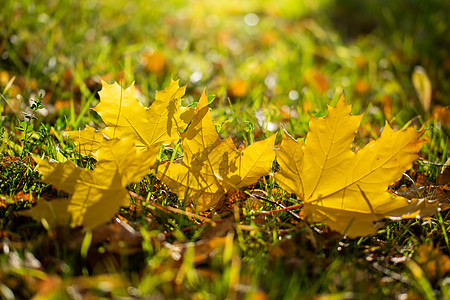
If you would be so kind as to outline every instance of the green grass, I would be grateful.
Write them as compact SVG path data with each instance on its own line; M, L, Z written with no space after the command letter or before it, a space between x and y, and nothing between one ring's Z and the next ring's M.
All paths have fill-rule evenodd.
M126 87L134 81L141 92L140 99L146 106L154 99L155 91L163 89L173 77L188 85L183 105L197 102L204 87L217 98L211 105L215 125L223 137L231 136L239 144L261 140L281 123L296 138L306 137L310 115L323 117L329 104L334 105L343 91L355 114L365 112L355 147L360 147L380 135L386 120L397 130L409 124L426 127L428 142L422 147L420 160L408 174L418 181L414 174L423 174L435 186L443 164L448 160L450 123L436 117L437 108L448 105L450 70L448 4L440 1L400 1L393 3L324 0L301 5L295 1L211 1L207 6L200 2L168 1L19 1L5 0L0 11L0 110L0 294L4 299L28 298L39 293L54 299L85 297L151 297L207 299L238 298L250 299L341 298L379 298L416 297L428 299L450 298L450 275L439 271L445 259L419 247L429 245L449 256L450 211L444 211L426 220L385 221L376 235L355 239L348 239L320 225L310 225L286 212L259 216L258 211L279 208L270 202L245 198L232 209L221 208L213 218L220 221L213 227L180 214L158 209L144 201L132 198L132 207L117 214L125 228L116 221L93 231L91 240L79 229L51 228L15 213L31 206L33 201L68 195L42 182L30 155L35 154L62 162L69 159L86 168L93 168L96 160L75 153L73 143L63 138L62 131L91 125L101 128L101 118L89 108L96 105L102 80L117 81ZM138 183L129 186L129 190L164 205L185 209L184 204L151 174ZM410 77L417 64L425 69L433 87L431 111L425 111L418 98ZM255 186L267 198L288 205L298 204L297 200L279 189L271 177L266 177ZM412 188L412 183L405 177L391 189L398 190L402 184ZM419 196L434 198L433 191L426 190ZM173 153L166 149L161 158L170 159ZM38 108L41 94L44 108ZM448 202L448 192L441 197Z

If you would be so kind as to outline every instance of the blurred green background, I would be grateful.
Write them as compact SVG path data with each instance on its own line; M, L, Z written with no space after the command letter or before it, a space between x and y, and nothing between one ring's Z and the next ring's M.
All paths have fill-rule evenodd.
M450 43L449 20L450 2L435 0L377 1L333 0L305 1L284 0L270 1L142 1L71 1L20 1L4 0L0 14L0 83L3 88L12 77L17 76L9 93L10 105L20 112L29 97L40 90L46 93L45 99L50 115L55 110L70 116L64 126L78 126L84 123L76 114L91 114L86 108L95 104L94 96L102 79L110 82L116 80L127 87L134 80L142 93L142 101L148 104L154 96L154 91L163 88L172 77L180 79L180 84L188 84L185 104L195 102L204 87L218 98L215 120L220 123L232 118L247 120L256 127L256 131L277 130L279 122L288 124L289 130L299 137L307 131L308 113L321 115L329 102L333 104L344 89L347 102L354 104L354 112L368 111L367 117L371 122L368 130L375 137L386 120L401 126L418 115L424 120L433 114L433 110L449 104ZM422 66L432 85L431 108L426 108L419 100L411 79L415 66ZM231 134L240 135L232 126L247 127L235 120L228 125Z

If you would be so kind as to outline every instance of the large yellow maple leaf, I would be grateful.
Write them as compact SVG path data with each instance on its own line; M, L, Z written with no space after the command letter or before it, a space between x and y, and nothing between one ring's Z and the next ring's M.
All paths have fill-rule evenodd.
M160 144L169 144L179 139L178 130L185 128L192 118L193 113L193 109L180 107L181 98L185 92L185 86L181 87L178 86L178 81L171 80L170 85L161 91L157 91L155 100L149 108L144 107L138 100L136 89L134 84L125 89L121 88L117 82L113 84L108 84L102 81L102 88L99 92L100 102L94 109L101 117L107 127L99 132L88 126L82 131L73 131L65 132L65 135L70 137L77 145L79 152L83 154L89 154L95 151L105 135L110 138L134 138L137 147L142 149L157 146Z
M203 211L208 209L219 201L221 197L231 189L238 187L244 187L256 183L259 178L269 174L275 156L273 149L276 134L264 140L252 144L244 150L237 150L231 138L221 139L217 133L209 111L206 93L204 91L195 111L192 121L187 130L181 134L181 140L184 153L183 161L174 163L166 162L160 165L156 176L171 188L173 192L177 193L179 197L188 199L196 203L199 210Z
M412 205L405 198L395 197L387 192L388 185L401 178L403 172L411 167L413 162L418 158L418 153L425 140L421 138L423 131L417 132L411 127L403 131L394 132L387 122L380 137L356 153L352 151L352 144L363 115L351 116L351 106L346 105L343 93L335 108L329 107L328 117L320 118L311 117L308 134L305 141L297 141L285 133L280 148L276 152L277 161L280 165L280 172L275 174L276 181L283 189L298 196L303 202L303 212L310 222L323 222L331 228L352 237L376 233L374 222L383 218L417 213L417 206Z
M82 225L87 228L92 228L100 224L107 222L116 214L120 207L129 207L129 197L126 187L130 183L138 181L147 174L150 165L155 163L158 149L148 150L136 152L136 147L132 139L104 139L99 145L96 155L98 161L94 170L88 170L80 168L70 161L62 163L52 162L33 157L38 164L38 170L42 173L44 182L59 188L71 195L70 199L56 199L50 202L39 200L36 206L27 211L22 212L23 215L28 215L40 221L43 217L52 225L66 225L71 217L71 226L74 227Z

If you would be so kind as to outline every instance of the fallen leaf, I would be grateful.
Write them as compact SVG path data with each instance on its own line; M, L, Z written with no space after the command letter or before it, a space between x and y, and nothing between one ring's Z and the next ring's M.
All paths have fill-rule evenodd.
M448 167L444 169L441 174L439 174L436 180L437 184L442 185L440 186L449 185L450 181L450 168ZM447 187L447 188L448 189L450 186Z
M19 212L23 215L30 216L39 221L44 217L50 225L66 225L71 220L71 228L82 225L88 229L109 221L122 206L128 207L130 203L128 193L125 187L129 184L140 180L142 176L146 175L148 170L156 161L156 156L159 149L158 147L145 151L136 152L135 145L132 140L106 139L100 143L97 155L98 161L94 171L79 168L73 162L69 161L63 163L49 162L38 157L34 157L38 165L38 170L42 173L44 182L55 186L72 195L69 199L59 199L49 202L40 200L31 210Z
M250 197L245 191L239 190L233 190L235 189L228 191L222 198L215 206L215 210L210 212L210 218L215 214L221 214L227 212L232 211L236 204L240 207L244 206L246 201Z
M329 107L329 115L324 118L311 118L308 133L305 141L297 141L286 133L276 156L282 170L275 175L276 182L288 192L296 194L304 202L303 209L310 222L323 222L332 229L353 237L375 233L374 221L391 216L391 212L403 215L416 213L417 207L411 207L406 199L399 197L395 198L386 191L387 187L401 177L403 172L411 167L413 162L418 158L418 152L425 140L420 138L424 131L417 132L411 127L403 131L394 132L387 123L379 139L371 142L355 154L352 150L352 143L361 121L362 115L351 116L351 106L346 106L343 93L335 108Z
M326 75L322 74L324 73L319 70L313 69L308 69L305 73L305 80L310 84L317 90L322 93L324 93L328 90L329 86L329 81Z
M231 97L240 98L244 97L247 93L248 89L248 85L247 82L241 79L239 79L231 82L228 89L228 92Z
M97 299L99 294L116 294L124 289L130 284L118 274L100 274L102 275L83 276L64 278L54 275L48 276L41 281L35 295L33 295L33 299L39 300L44 299L68 299L73 298L73 294L82 299Z
M207 93L203 92L190 125L186 131L181 134L182 145L184 152L183 161L174 163L166 162L160 165L158 169L157 177L170 187L173 192L177 193L180 198L185 198L196 203L198 210L205 211L218 202L222 196L235 187L244 187L256 183L259 178L269 174L274 158L273 146L276 134L262 141L257 142L242 150L236 148L231 138L221 139L215 129L208 106Z
M54 199L53 201L39 200L36 205L29 210L17 212L22 215L31 217L40 223L44 218L52 227L61 226L66 226L71 218L72 214L68 209L70 202L66 199Z
M143 54L141 58L141 63L149 72L154 73L160 72L163 71L166 65L166 59L163 53L159 51L148 51Z
M14 194L14 198L16 202L20 202L25 201L30 202L34 204L36 201L35 196L33 194L29 193L24 193L23 191L19 191L15 196Z
M438 105L436 105L433 110L432 114L435 120L445 125L446 126L450 126L450 106L443 107Z
M149 108L145 108L138 100L137 94L134 84L125 89L121 88L117 82L113 84L108 84L102 81L102 89L99 93L100 98L100 102L94 109L102 118L107 127L100 132L96 132L92 127L88 127L83 131L71 131L65 132L65 135L71 138L83 152L96 150L99 142L104 134L110 138L128 138L133 137L139 150L161 144L169 144L178 140L179 138L178 130L185 128L192 118L193 110L190 108L180 108L181 97L185 94L185 87L178 87L178 81L172 81L169 86L162 91L157 91L155 100Z
M354 61L358 67L362 69L363 68L367 65L367 59L365 57L361 56L356 56L355 58L354 56Z
M66 109L70 109L71 105L72 105L72 101L70 100L66 100L58 99L54 104L54 109L57 110L61 110L65 108Z
M210 239L216 237L220 237L232 231L235 219L233 215L230 215L226 217L218 220L216 222L216 226L207 225L205 225L210 227L206 228L202 236L203 239Z
M386 118L386 119L390 120L392 117L392 100L390 96L386 95L382 97L382 106L383 112Z
M415 252L414 257L415 261L419 263L424 271L428 278L433 279L437 279L444 278L450 271L450 257L444 254L437 248L435 248L431 245L421 244Z
M119 219L120 218L116 218L109 224L103 224L97 227L92 230L92 237L91 246L97 246L101 245L109 253L114 253L124 255L128 255L142 251L142 246L143 238L141 232L137 231L132 227ZM71 246L75 249L79 248L86 236L83 235L76 239L72 239L72 242ZM157 239L152 239L153 243Z
M355 87L355 91L359 94L361 95L366 93L370 90L370 86L368 82L367 81L363 79L360 79L356 82Z
M193 259L195 264L199 264L205 262L208 258L212 257L218 253L224 247L227 240L228 236L222 237L214 237L210 239L206 239L198 241L194 245L195 255Z
M94 127L86 126L84 130L63 132L64 134L72 139L76 144L75 150L79 153L85 155L91 155L98 150L100 143L104 140L103 131L98 132Z
M407 199L412 210L415 206L416 211L407 215L402 215L402 209L398 215L391 211L390 219L408 218L416 218L414 217L422 218L434 216L438 210L442 211L450 209L450 191L449 187L441 182L441 181L446 179L440 176L444 174L439 175L435 183L429 181L425 174L417 173L411 171L412 180L394 190L395 195L400 196ZM445 183L449 182L448 179Z
M55 297L56 296L60 296L64 291L65 286L63 281L62 278L56 275L50 275L40 281L38 287L37 292L33 297L34 300L43 300L51 298L51 296Z
M412 81L415 89L418 95L419 100L424 108L425 112L429 112L430 110L432 95L432 87L430 79L428 77L424 68L420 66L415 66L412 76Z

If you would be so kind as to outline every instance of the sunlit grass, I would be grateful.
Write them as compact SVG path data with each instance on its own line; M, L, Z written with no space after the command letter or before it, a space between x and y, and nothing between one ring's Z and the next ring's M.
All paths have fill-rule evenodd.
M0 293L3 298L29 298L37 293L57 298L85 296L102 297L231 298L294 299L331 295L341 298L361 298L368 295L379 298L423 297L450 298L448 275L431 266L422 256L444 268L446 259L419 246L429 245L449 256L449 211L443 211L428 220L385 221L377 235L350 240L319 225L311 226L286 212L259 216L258 211L280 208L269 202L238 197L240 211L226 208L210 215L218 224L214 227L176 213L159 210L147 202L133 198L131 207L120 212L112 223L94 232L88 252L83 232L66 228L56 229L17 215L14 211L31 206L32 201L67 195L40 182L31 155L38 155L59 161L69 159L86 168L94 168L95 160L73 152L73 145L61 132L90 125L99 128L103 126L98 115L90 109L97 104L101 80L119 82L124 88L134 81L140 92L139 100L148 106L155 94L175 78L188 87L182 105L195 103L206 86L208 94L215 94L212 113L221 137L232 136L239 145L260 140L283 127L296 138L305 138L310 116L320 117L326 113L327 105L334 105L343 91L355 114L365 112L356 149L380 135L386 120L397 130L410 122L418 128L425 125L428 140L414 169L434 184L449 156L449 143L448 104L450 63L448 49L448 4L437 1L403 1L390 3L347 1L140 1L19 1L5 0L0 11L0 219ZM186 206L150 173L139 183L129 186L130 190L147 199L182 209ZM418 98L410 77L417 64L425 69L433 86L431 110L426 112ZM298 200L280 190L271 177L266 177L249 191L286 205L298 204ZM37 110L30 109L41 93L45 107ZM183 154L167 149L161 153L162 160ZM410 186L411 182L404 178L400 184ZM421 197L437 197L424 193Z

